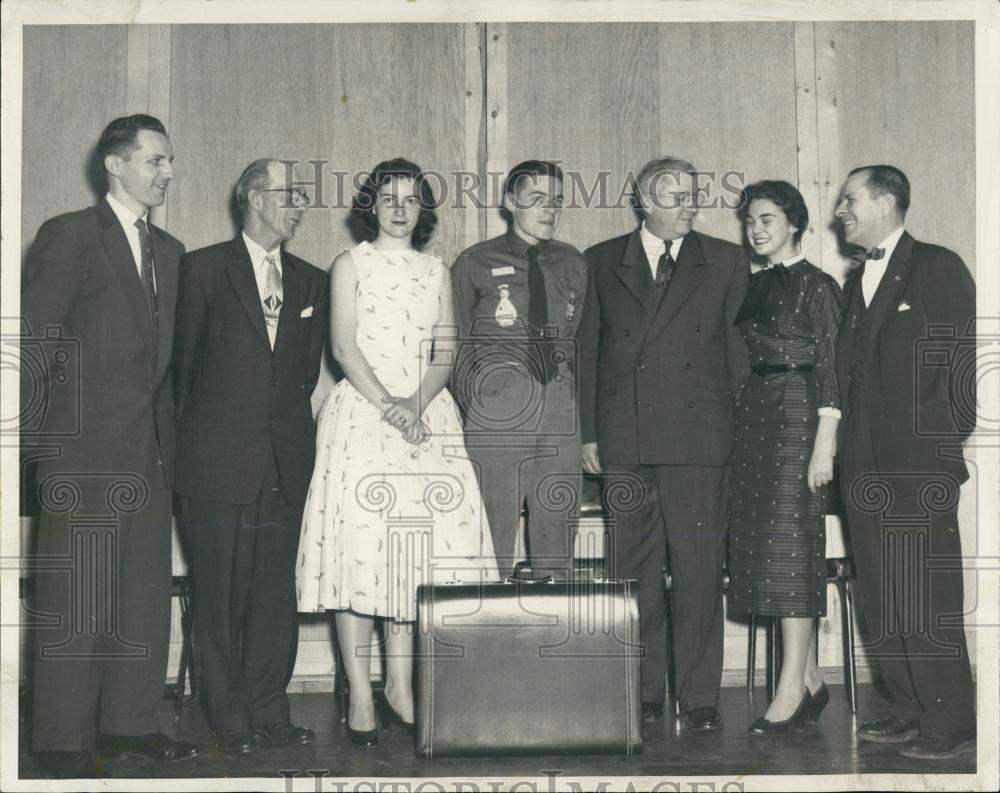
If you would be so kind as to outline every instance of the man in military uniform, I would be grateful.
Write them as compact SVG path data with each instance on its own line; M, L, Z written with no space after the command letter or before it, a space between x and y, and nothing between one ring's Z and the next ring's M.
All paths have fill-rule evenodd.
M452 388L465 416L465 439L469 456L475 462L500 570L511 570L522 505L528 505L528 552L535 574L565 578L571 565L580 482L580 439L576 396L575 335L587 283L586 260L573 246L554 240L562 204L562 172L555 163L533 160L517 164L507 175L503 202L509 221L508 233L472 246L459 255L452 270L455 315L459 324L460 338Z

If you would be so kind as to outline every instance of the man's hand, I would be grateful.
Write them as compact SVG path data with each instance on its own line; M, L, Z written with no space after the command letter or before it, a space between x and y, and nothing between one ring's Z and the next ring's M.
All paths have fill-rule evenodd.
M410 443L416 445L420 445L430 437L431 433L429 429L423 421L419 420L413 425L406 429L402 430L402 434L405 440Z
M585 472L591 474L601 474L602 470L599 458L598 449L598 444L594 442L582 444L582 465Z

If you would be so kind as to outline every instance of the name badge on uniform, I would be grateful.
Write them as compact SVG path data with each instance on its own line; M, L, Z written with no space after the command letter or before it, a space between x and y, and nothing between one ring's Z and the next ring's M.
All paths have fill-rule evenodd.
M492 276L497 277L509 275L512 275L516 272L512 266L504 266L500 267L491 268L491 272Z
M495 312L495 318L498 324L502 327L509 327L513 325L518 316L517 312L513 304L509 298L510 295L509 284L504 283L497 286L499 300Z

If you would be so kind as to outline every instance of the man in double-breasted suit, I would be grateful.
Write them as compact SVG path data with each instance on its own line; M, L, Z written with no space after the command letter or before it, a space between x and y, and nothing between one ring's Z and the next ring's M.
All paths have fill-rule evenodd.
M748 287L749 265L741 247L691 230L695 214L692 165L679 159L663 158L647 163L636 179L636 202L644 221L634 232L599 244L586 251L591 274L580 332L580 396L584 470L607 475L605 487L620 486L613 506L612 574L639 581L640 636L646 652L642 664L643 717L647 720L662 718L667 664L663 568L669 554L676 695L690 730L714 730L723 726L717 708L723 656L722 576L725 556L729 461L732 447L734 396L749 374L748 350L733 322Z
M960 484L969 478L960 445L974 428L976 404L975 336L975 284L960 257L948 249L915 240L903 227L910 200L910 185L903 171L885 164L855 168L846 180L836 212L847 242L861 250L845 285L845 314L836 349L841 393L847 395L841 449L844 503L868 630L866 655L875 661L891 695L888 715L862 724L856 734L863 741L900 744L903 756L929 760L947 759L976 750L974 691L963 621L963 582L957 510Z
M275 160L259 160L246 167L235 188L244 228L235 239L189 253L182 258L175 349L175 380L178 414L176 491L181 495L182 515L191 542L196 600L196 632L207 714L217 748L240 754L263 748L306 744L315 740L313 730L291 724L286 689L294 664L296 640L294 570L303 506L314 462L315 425L309 399L317 380L327 323L328 283L325 273L281 248L293 236L307 206L307 199L295 186L294 173Z
M159 712L167 666L171 577L171 485L173 470L173 409L169 367L181 243L149 222L148 210L163 203L173 173L173 150L162 123L150 116L136 115L114 119L103 131L97 151L108 181L108 194L94 207L58 216L42 225L27 256L22 275L22 429L25 441L56 445L59 454L41 461L37 477L41 510L38 531L35 607L40 617L34 650L34 705L33 746L39 771L51 778L97 777L99 772L92 752L133 754L160 761L182 760L198 754L195 745L173 741L159 731Z

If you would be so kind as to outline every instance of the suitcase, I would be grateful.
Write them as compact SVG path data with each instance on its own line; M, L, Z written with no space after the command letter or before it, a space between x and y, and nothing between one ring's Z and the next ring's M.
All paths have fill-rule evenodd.
M504 583L425 585L418 590L416 757L546 754L638 754L642 751L639 630L636 581L574 580L566 582L528 582L509 579Z

